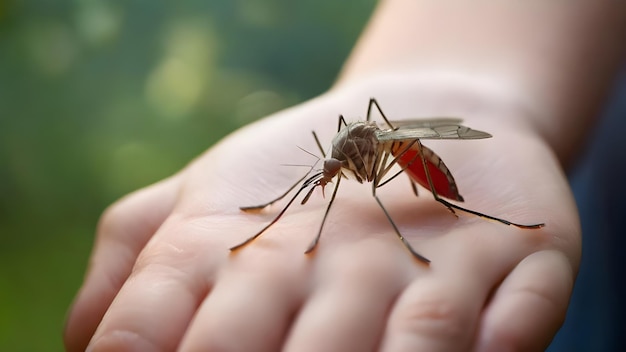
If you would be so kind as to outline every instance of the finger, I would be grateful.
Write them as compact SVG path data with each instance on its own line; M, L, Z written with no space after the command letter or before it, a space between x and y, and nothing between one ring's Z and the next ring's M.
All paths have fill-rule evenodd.
M307 282L309 261L301 252L293 250L285 253L289 258L277 258L278 253L273 253L271 257L250 251L234 258L234 263L219 276L215 286L196 314L181 344L181 351L278 351L294 315L301 303L308 288Z
M337 246L337 250L325 257L322 252L317 259L325 266L316 269L321 277L313 294L301 311L286 343L284 351L373 351L378 346L389 310L395 299L404 286L410 281L408 273L415 269L414 264L401 247L390 241L388 246L377 241L364 241L353 244L353 248Z
M452 234L442 239L443 255L434 256L429 270L421 275L409 285L399 298L390 314L381 346L381 351L457 351L468 350L472 343L481 310L492 288L510 266L508 257L515 257L513 248L490 252L490 240L498 237L486 236L484 231L479 232L463 232L458 235Z
M219 244L215 236L208 236L205 229L178 217L172 216L163 225L141 253L132 272L108 309L89 344L88 349L96 351L112 351L129 350L133 351L174 350L179 343L198 306L209 290L209 283L213 281L214 271L227 256L225 246Z
M542 351L546 348L564 320L574 279L573 269L569 261L562 253L555 251L541 251L533 254L522 261L505 280L495 294L484 313L476 345L476 351Z
M97 237L86 278L68 314L64 337L65 346L68 351L84 351L105 312L129 274L139 252L169 214L174 204L179 187L177 178L170 178L128 196L107 209L100 222L97 233Z
M473 328L480 310L480 304L468 304L468 300L482 302L482 292L474 286L457 282L444 282L428 279L421 279L416 281L405 291L391 314L382 346L381 351L414 351L418 350L431 351L441 351L466 350L474 332Z

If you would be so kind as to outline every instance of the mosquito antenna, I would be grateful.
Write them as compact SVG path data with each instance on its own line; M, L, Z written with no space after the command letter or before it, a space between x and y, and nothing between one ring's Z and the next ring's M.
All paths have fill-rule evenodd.
M306 248L305 254L307 254L313 251L316 247L319 241L325 223L331 207L333 203L338 190L341 178L342 177L338 177L331 198L327 207L323 218L318 232L316 236L307 249Z
M285 206L277 216L267 225L257 233L239 244L234 246L230 248L230 251L234 251L245 246L253 241L260 236L280 219L286 211L302 191L312 184L312 182L317 180L323 173L317 173L305 181L301 187Z
M266 203L258 205L252 206L246 206L240 207L240 210L247 212L260 210L284 198L288 194L310 174L313 169L315 165L315 163L308 172L297 181L285 192L276 198ZM316 177L321 175L323 173L320 172L311 177L312 178Z
M429 170L426 164L426 160L424 155L422 151L422 145L418 138L417 141L417 145L419 149L419 153L421 156L422 162L431 192L433 195L435 200L439 202L448 208L452 213L456 215L454 209L460 210L474 215L483 218L502 223L506 225L513 226L524 229L537 229L545 226L545 223L527 225L510 222L510 221L492 216L472 210L453 204L439 197L434 186Z
M314 167L312 165L304 164L279 164L280 166L297 167L306 167L310 168Z
M305 149L299 146L296 147L298 148L302 151L316 158L318 162L320 159L320 157Z

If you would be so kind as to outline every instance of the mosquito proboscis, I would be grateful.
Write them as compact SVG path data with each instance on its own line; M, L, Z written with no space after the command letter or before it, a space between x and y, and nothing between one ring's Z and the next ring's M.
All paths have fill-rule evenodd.
M403 236L377 195L376 190L403 173L409 176L413 192L417 195L416 183L430 190L435 200L442 204L454 214L459 210L483 218L524 229L537 229L543 227L544 223L526 225L513 222L459 206L442 198L460 202L464 201L450 171L438 155L421 143L421 139L478 139L491 138L490 134L460 125L462 119L452 118L418 119L402 121L389 121L376 100L371 98L368 105L366 121L347 123L342 115L339 116L338 131L332 142L331 155L327 158L315 131L313 136L324 158L323 169L315 172L313 167L284 193L269 202L255 206L241 207L242 211L258 211L284 198L300 184L299 189L272 221L257 233L229 250L234 251L252 242L278 221L301 193L308 188L300 204L305 204L319 185L323 190L326 185L334 180L335 186L327 206L318 233L304 253L310 253L316 248L342 178L347 178L350 174L358 183L372 182L372 194L399 238L410 253L417 259L425 263L430 263L429 259L418 253ZM377 109L388 128L383 129L370 120L373 106ZM401 168L396 173L384 179L396 164Z

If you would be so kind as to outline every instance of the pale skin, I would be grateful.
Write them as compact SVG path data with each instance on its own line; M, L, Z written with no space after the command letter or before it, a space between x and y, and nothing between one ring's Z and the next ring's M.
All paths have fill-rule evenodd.
M332 90L318 98L279 113L230 135L171 178L129 195L110 207L102 217L87 276L68 318L65 339L67 350L118 351L122 350L295 351L540 351L546 347L563 321L580 259L581 244L578 215L562 168L574 158L623 52L626 11L621 1L479 1L429 1L389 0L380 5ZM316 130L326 148L335 132L339 113L349 121L363 119L369 97L376 97L390 119L459 115L468 126L491 133L494 138L477 141L423 142L441 156L455 177L469 208L520 223L547 223L541 230L522 230L459 213L456 219L423 188L415 199L405 178L398 178L377 192L402 232L417 251L433 262L428 266L413 259L400 242L371 195L371 187L343 180L318 248L309 255L302 254L316 233L326 203L318 191L304 207L297 204L268 232L235 254L227 250L261 229L279 210L282 202L258 214L242 213L237 207L263 203L283 192L307 170L279 165L316 161L296 146L318 153L310 131Z

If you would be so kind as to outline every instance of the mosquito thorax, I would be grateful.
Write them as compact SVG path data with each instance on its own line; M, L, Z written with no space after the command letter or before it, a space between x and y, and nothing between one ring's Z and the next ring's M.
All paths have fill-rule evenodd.
M363 121L349 123L340 130L334 138L332 142L332 148L331 159L335 159L339 162L341 166L351 171L351 173L359 183L372 180L374 164L378 142L376 137L376 133L379 129L375 122Z

